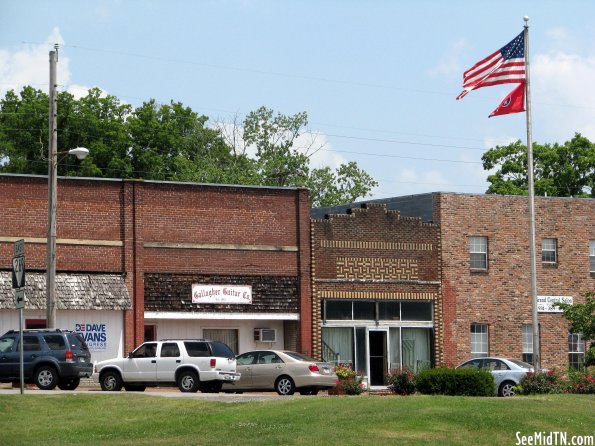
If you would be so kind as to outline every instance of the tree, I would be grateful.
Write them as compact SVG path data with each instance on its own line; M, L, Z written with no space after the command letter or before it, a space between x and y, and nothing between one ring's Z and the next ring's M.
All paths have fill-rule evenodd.
M89 156L81 161L68 157L62 158L58 164L58 175L117 178L133 178L227 184L303 187L311 187L314 206L340 204L353 201L366 195L377 183L353 162L342 165L333 172L330 168L310 169L310 157L322 147L316 145L314 140L306 147L298 147L296 140L302 135L307 124L307 114L303 112L292 116L287 116L262 107L246 116L241 129L235 128L233 145L227 142L220 129L207 127L208 117L195 112L181 103L172 101L168 104L159 104L154 100L150 100L135 108L128 104L121 103L117 97L104 94L99 88L89 89L86 96L78 99L66 92L58 93L58 152L81 146L89 148ZM0 172L47 175L48 115L48 95L31 87L24 87L20 94L10 91L0 101Z
M585 353L585 366L595 365L595 292L589 292L585 294L586 300L584 304L573 304L557 303L556 305L563 310L563 316L570 322L573 333L582 333L584 341L591 344Z
M561 145L557 144L533 145L535 195L552 196L595 197L595 145L577 132L572 139ZM484 170L497 169L495 173L488 176L488 180L491 184L486 193L521 195L528 193L527 163L527 148L519 141L503 146L497 146L487 151L482 158Z

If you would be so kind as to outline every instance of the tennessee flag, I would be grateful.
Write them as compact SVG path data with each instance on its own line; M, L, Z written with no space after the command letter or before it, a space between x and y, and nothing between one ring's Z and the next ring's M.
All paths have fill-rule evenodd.
M499 106L488 116L490 117L514 113L525 112L525 84L524 82L519 85L503 99Z

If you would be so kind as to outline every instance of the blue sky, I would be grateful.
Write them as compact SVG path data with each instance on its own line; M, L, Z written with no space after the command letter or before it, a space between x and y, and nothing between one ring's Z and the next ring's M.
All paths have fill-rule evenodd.
M380 198L436 191L483 193L488 186L480 158L487 148L519 139L526 142L525 114L487 118L513 86L507 85L474 90L461 101L454 100L461 90L463 71L512 40L523 28L525 14L530 18L530 52L534 142L564 143L578 131L595 142L595 2L587 0L474 2L470 1L182 1L128 1L0 0L0 93L29 84L48 91L48 54L55 42L61 43L58 73L60 87L78 95L94 85L136 106L153 97L159 102L178 101L220 123L231 122L262 105L285 114L307 111L310 131L322 148L313 158L313 163L332 165L353 160L380 182L371 198Z

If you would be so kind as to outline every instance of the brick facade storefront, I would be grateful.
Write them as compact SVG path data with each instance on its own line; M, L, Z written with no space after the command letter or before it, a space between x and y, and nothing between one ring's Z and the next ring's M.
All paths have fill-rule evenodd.
M145 312L181 312L197 317L202 311L223 315L233 311L233 305L219 304L201 308L191 302L191 284L195 282L231 284L240 282L253 287L255 307L237 306L235 314L250 313L281 320L288 314L292 319L283 321L280 331L300 351L311 354L310 301L310 227L308 190L302 189L208 185L163 182L60 178L58 183L57 242L57 270L59 274L108 273L122 277L131 297L132 309L124 312L124 350L128 351L144 340ZM47 178L27 175L0 175L0 207L3 211L0 233L0 269L10 273L14 240L25 238L27 271L44 273L46 268ZM7 300L13 297L8 295L0 298Z
M427 341L432 344L423 360L433 363L442 362L442 308L440 296L440 233L437 225L424 223L419 218L401 217L399 212L387 210L384 205L371 204L365 207L352 209L347 213L330 215L325 219L312 220L313 290L313 343L315 355L331 361L336 350L344 350L342 362L346 354L357 369L367 374L373 374L373 357L382 357L384 373L390 368L399 367L406 354L398 340L407 336L399 330L415 329L427 331ZM420 319L407 321L407 317L399 312L399 305L411 302L427 304L428 311L424 321ZM324 341L324 330L355 330L354 339L335 340L334 348ZM353 304L351 316L342 315L332 316L329 305L342 305ZM387 345L378 355L373 352L378 343ZM383 316L385 306L391 317ZM365 313L359 314L360 302ZM350 345L343 349L341 341Z

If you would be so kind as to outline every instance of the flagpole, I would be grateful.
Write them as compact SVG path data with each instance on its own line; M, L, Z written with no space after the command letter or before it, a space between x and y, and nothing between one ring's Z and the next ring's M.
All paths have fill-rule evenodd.
M532 143L532 130L531 107L530 84L529 59L529 28L528 24L529 16L524 16L524 50L526 79L525 83L526 93L526 114L527 136L527 157L529 209L530 228L529 235L531 274L532 323L533 345L533 361L534 371L537 372L540 368L540 353L539 330L537 303L537 282L536 249L535 210L534 187L534 173Z

